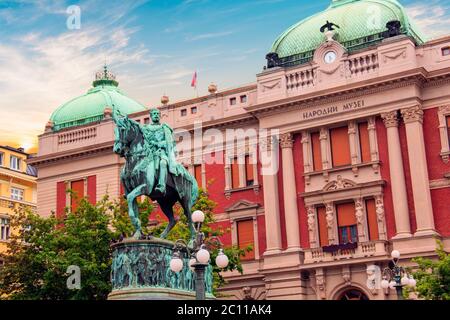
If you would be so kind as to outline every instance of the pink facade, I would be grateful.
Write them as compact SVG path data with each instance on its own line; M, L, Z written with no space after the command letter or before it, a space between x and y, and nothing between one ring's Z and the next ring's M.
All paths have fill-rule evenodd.
M450 56L445 56L442 49L450 46L450 36L416 46L408 36L398 36L351 55L336 41L326 41L315 51L314 60L305 64L288 68L280 67L268 69L256 76L256 84L222 92L211 91L210 95L191 100L161 106L162 121L179 130L193 131L196 122L202 122L202 130L215 129L224 133L226 129L278 129L280 170L275 176L261 174L261 159L252 167L241 166L234 185L232 169L229 164L209 164L205 159L210 153L211 141L204 141L204 148L195 155L180 155L179 159L194 173L194 165L201 165L201 180L213 200L217 202L216 216L219 225L232 231L223 238L225 245L239 245L240 221L253 221L253 231L255 258L244 262L244 274L233 273L225 274L229 282L222 292L232 298L279 299L338 299L345 290L357 289L370 299L395 299L380 289L368 290L366 267L375 264L381 268L386 267L391 249L399 249L407 265L414 256L433 256L436 245L434 237L443 240L445 248L450 251L450 221L447 200L450 196L449 138L446 117L450 117ZM119 171L124 161L112 152L114 126L105 105L106 118L102 121L57 132L47 131L39 137L39 155L31 163L39 168L38 187L38 212L44 216L57 209L57 185L63 181L68 189L71 181L86 180L85 195L98 200L107 193L115 198L120 194ZM354 205L354 215L347 218L355 221L356 247L349 250L327 251L321 243L340 246L346 227L343 222L345 203ZM333 149L333 142L343 137L341 127L345 127L345 144L350 152ZM323 61L323 55L330 50L337 52L337 60L329 65ZM146 122L148 111L131 115L134 119ZM245 144L238 147L238 155L248 155L250 146ZM229 151L223 143L216 148L227 158ZM248 186L245 176L253 169L256 174ZM343 158L349 156L349 164L335 165ZM320 220L321 207L326 217L325 225Z

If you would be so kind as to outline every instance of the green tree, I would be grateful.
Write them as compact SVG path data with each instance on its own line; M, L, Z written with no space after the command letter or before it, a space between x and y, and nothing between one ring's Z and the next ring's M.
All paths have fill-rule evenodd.
M418 269L413 275L417 282L417 286L415 290L418 294L420 298L428 300L450 300L450 255L444 251L443 245L441 241L437 241L438 243L437 253L438 259L434 260L422 257L413 259L414 262L418 264Z
M213 249L211 253L211 263L213 267L213 283L214 293L217 294L217 289L226 283L221 273L225 271L232 271L236 270L241 273L243 272L241 261L241 257L245 257L245 254L253 250L252 245L242 249L236 246L232 246L224 247L224 253L229 257L229 264L226 269L220 269L215 263L215 259L219 251L219 247L217 242L213 241L214 237L220 237L230 232L229 228L217 227L213 212L218 203L210 199L208 194L204 189L199 189L199 196L191 212L197 210L201 210L205 215L205 219L201 229L205 236L205 242ZM183 209L179 206L175 206L175 212L179 222L173 229L168 236L168 240L175 241L179 239L183 240L188 244L190 235L186 217L183 213ZM160 217L157 217L160 221L157 227L151 231L154 236L159 236L164 230L168 222L162 221Z

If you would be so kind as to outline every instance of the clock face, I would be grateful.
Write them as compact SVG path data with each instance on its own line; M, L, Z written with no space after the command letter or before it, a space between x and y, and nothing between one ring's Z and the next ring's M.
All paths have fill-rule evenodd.
M335 52L334 51L330 51L326 53L324 57L324 61L328 64L330 64L334 62L336 60L337 56Z

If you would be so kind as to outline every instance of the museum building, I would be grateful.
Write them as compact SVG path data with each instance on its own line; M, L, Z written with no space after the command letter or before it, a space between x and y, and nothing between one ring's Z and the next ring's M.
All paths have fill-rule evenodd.
M174 103L164 96L160 107L163 121L176 130L194 131L196 124L201 122L203 131L213 129L224 132L228 129L254 130L279 129L279 135L271 138L263 145L278 155L279 171L263 175L256 149L262 147L244 139L230 150L226 146L204 138L206 147L199 150L192 143L192 155L179 154L179 161L185 165L217 204L215 214L218 225L232 230L223 237L225 245L252 246L254 250L243 258L244 273L225 273L228 283L220 292L231 299L366 299L373 300L396 299L395 292L368 285L371 266L387 267L393 249L401 251L403 265L411 265L411 257L435 255L437 237L450 252L450 215L448 202L450 192L450 36L429 40L416 28L397 0L333 0L325 10L301 21L284 32L274 43L267 56L267 66L257 76L254 84L220 92L214 84L209 85L209 95ZM148 108L123 94L113 74L106 69L97 74L92 88L84 95L67 102L54 112L39 139L39 154L28 162L38 168L37 191L38 213L63 215L65 207L76 208L76 201L65 191L71 189L95 202L107 194L114 197L121 196L119 176L124 160L113 152L114 135L113 106L143 124L150 123ZM216 164L206 160L210 157L221 158Z

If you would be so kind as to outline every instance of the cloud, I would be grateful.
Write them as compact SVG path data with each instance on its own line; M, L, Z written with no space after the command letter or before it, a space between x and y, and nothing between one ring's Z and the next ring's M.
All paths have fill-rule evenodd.
M233 31L224 31L226 32L209 33L201 34L193 36L187 36L186 39L188 41L196 41L214 38L218 38L223 37L230 35L234 33Z
M426 3L418 2L420 3L415 3L406 7L408 15L424 34L428 37L432 38L436 38L441 36L450 34L449 21L450 23L450 5L442 2L444 1L432 1Z

